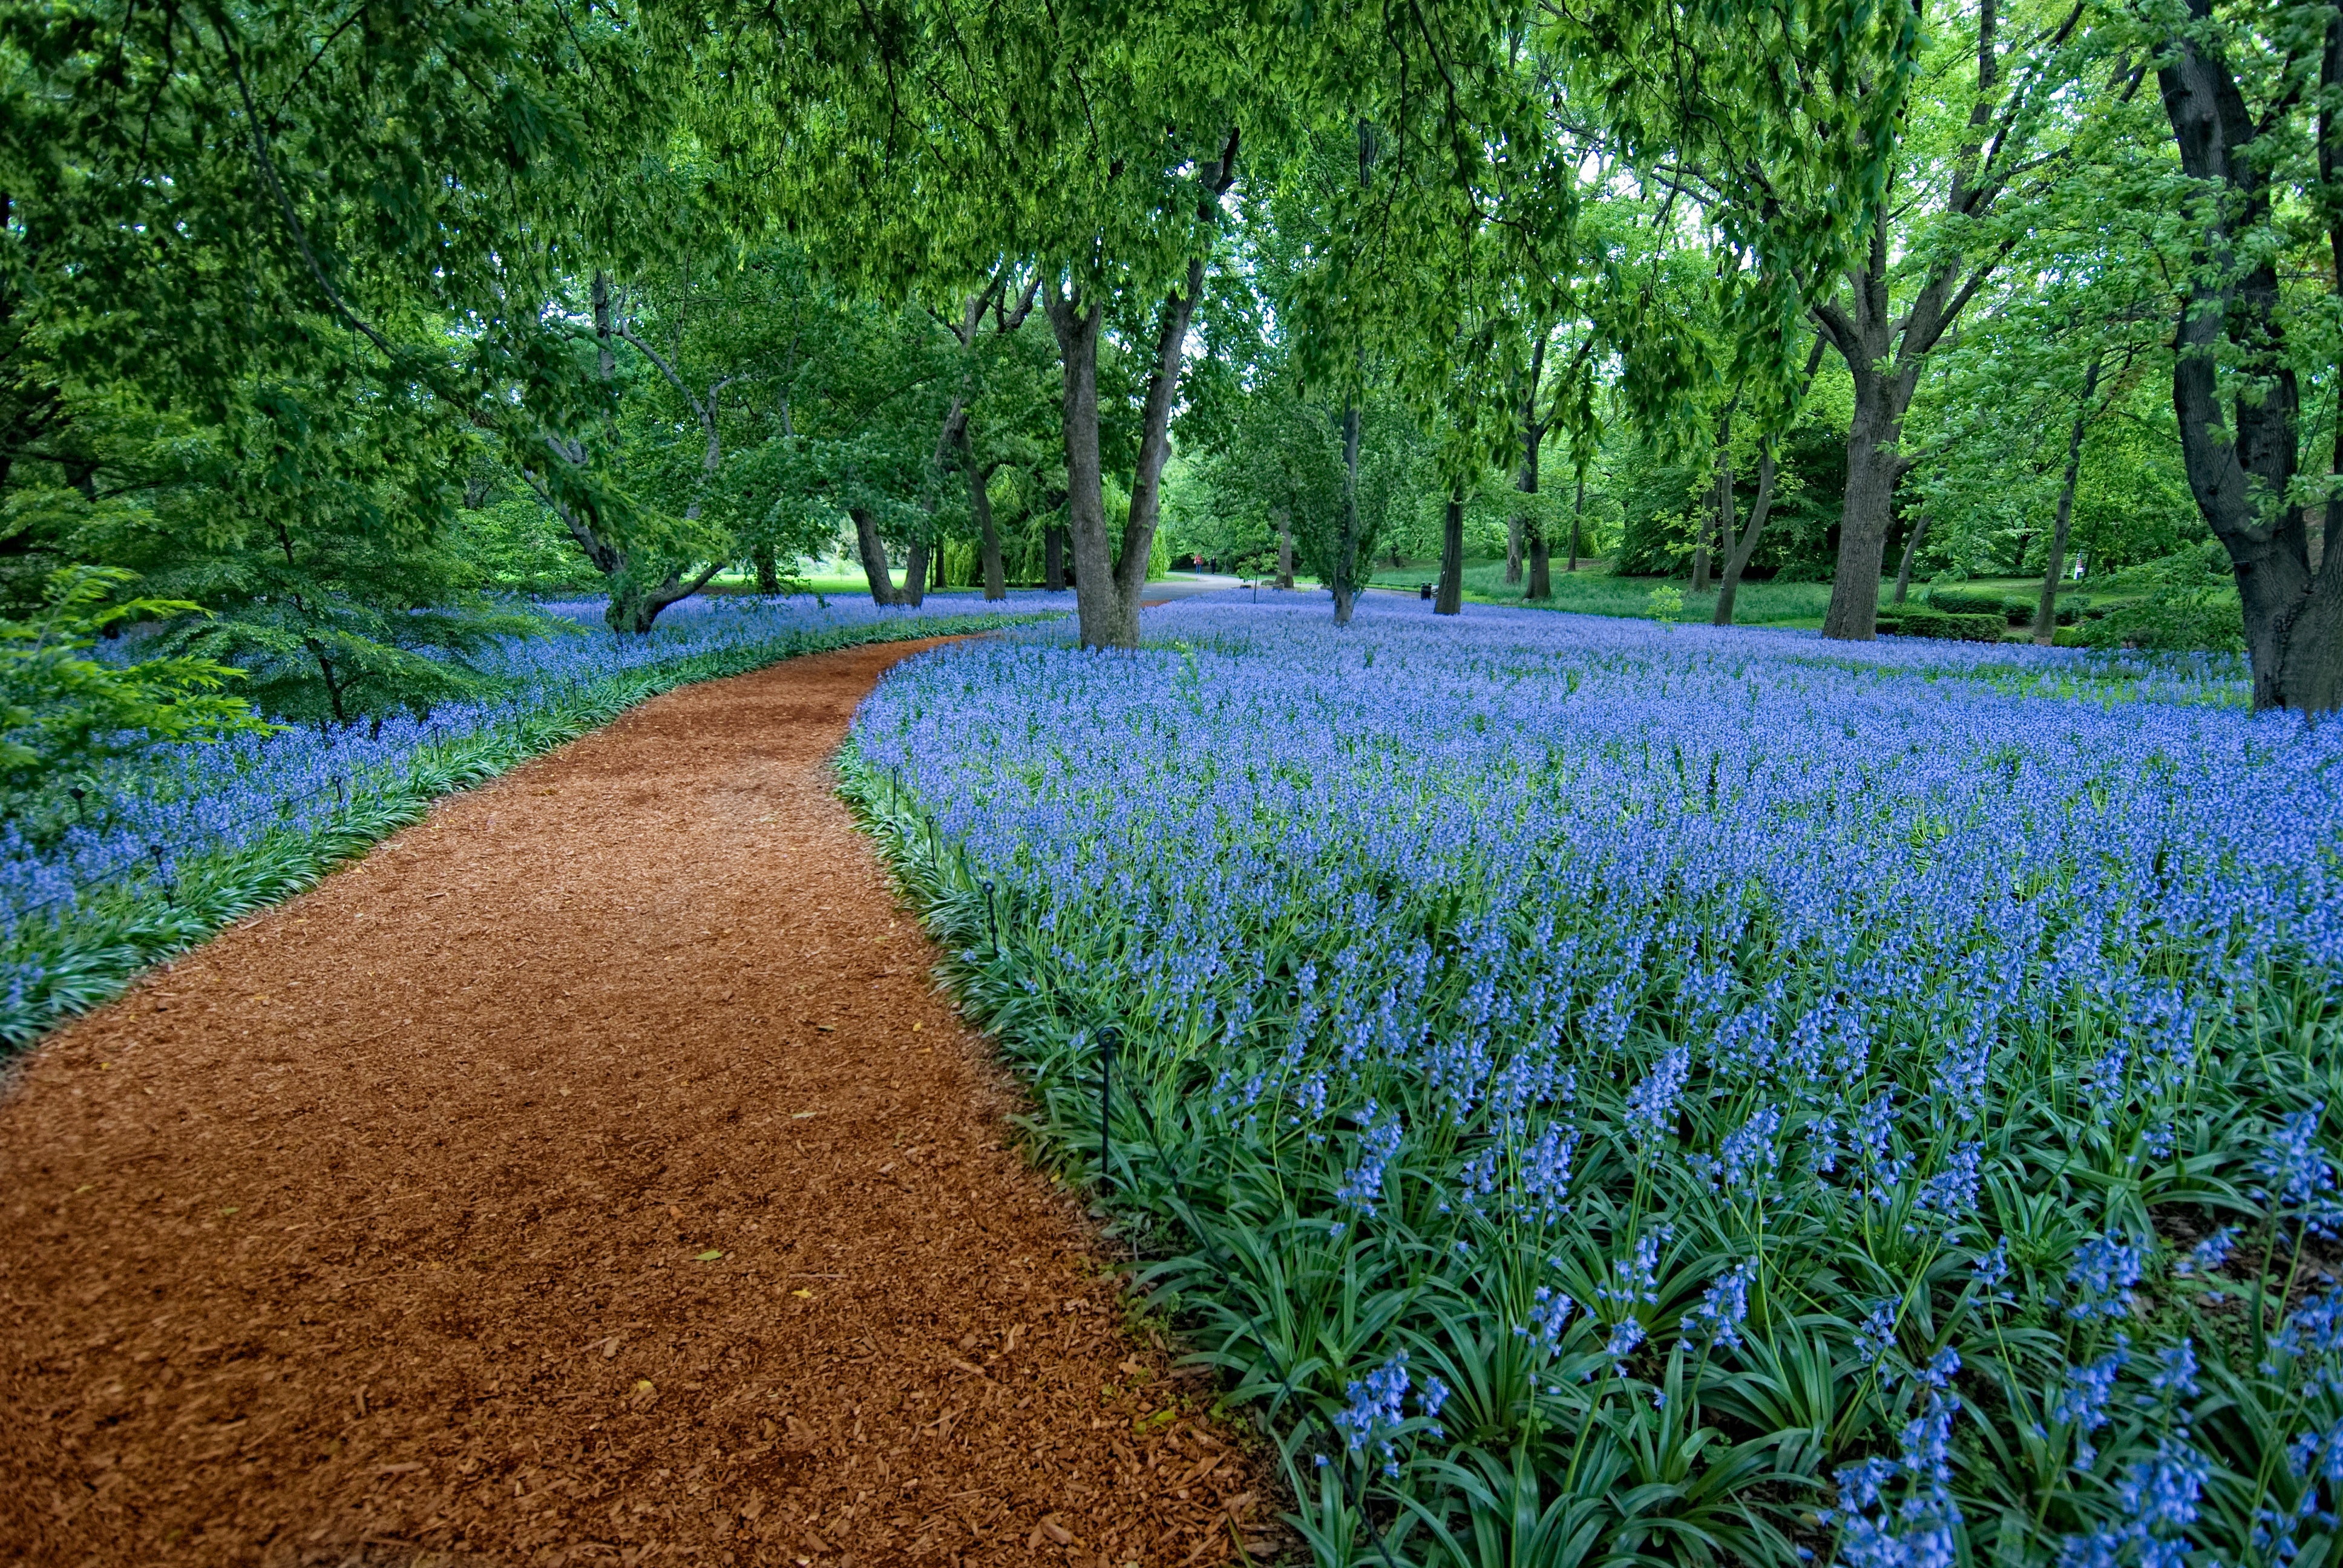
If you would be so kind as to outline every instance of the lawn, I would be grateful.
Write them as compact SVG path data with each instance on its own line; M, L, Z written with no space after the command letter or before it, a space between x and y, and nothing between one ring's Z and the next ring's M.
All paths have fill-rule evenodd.
M1488 609L1451 621L1380 595L1339 635L1312 599L1175 606L1150 615L1151 647L1128 657L1080 655L1054 630L940 652L901 669L863 708L845 775L951 958L953 982L1032 1086L1041 1146L1105 1193L1157 1303L1276 1430L1322 1563L1585 1563L2219 1564L2329 1563L2343 1465L2343 1294L2336 1291L2343 907L2343 730L2247 712L2233 664L1903 640L1851 648L1804 636Z
M1608 616L1645 617L1651 614L1650 593L1665 582L1684 592L1683 621L1704 624L1713 619L1715 592L1694 596L1688 591L1689 579L1611 576L1604 562L1582 562L1579 572L1566 573L1558 560L1551 574L1554 599L1530 607ZM1735 622L1741 625L1820 628L1830 600L1830 583L1744 580L1735 598ZM1463 577L1468 601L1525 606L1523 584L1506 584L1503 560L1467 562ZM1373 585L1413 591L1423 583L1437 583L1437 563L1414 563L1376 571ZM1946 585L1967 592L1997 596L2030 596L2038 591L2039 578L1996 578ZM2103 599L2105 593L2086 583L2061 589ZM1914 602L1925 601L1931 584L1914 584L1909 591ZM1893 578L1882 581L1881 603L1892 599ZM2022 627L2006 634L2015 640L2026 638Z

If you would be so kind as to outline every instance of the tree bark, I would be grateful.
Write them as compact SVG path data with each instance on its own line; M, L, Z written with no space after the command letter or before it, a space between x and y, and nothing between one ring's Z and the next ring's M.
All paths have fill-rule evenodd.
M1276 517L1277 535L1277 562L1275 589L1291 590L1294 588L1293 548L1289 512L1281 508Z
M2280 335L2278 276L2266 251L2240 268L2235 260L2237 236L2270 220L2271 198L2266 164L2247 148L2261 134L2227 62L2194 35L2177 35L2157 72L2184 172L2199 182L2221 181L2229 195L2201 237L2201 254L2177 336L2173 394L2187 474L2202 514L2228 553L2240 596L2256 709L2289 708L2321 713L2343 706L2343 553L2328 548L2317 573L2311 571L2303 508L2287 503L2298 460L2300 393ZM2225 407L2216 362L2225 337L2235 354L2237 371L2259 387L2259 395ZM2322 76L2336 75L2343 42L2330 22ZM2187 0L2192 21L2209 21L2211 0ZM2331 166L2330 127L2321 120L2321 166Z
M1708 592L1712 538L1721 542L1732 538L1732 520L1735 511L1733 492L1734 482L1728 447L1731 417L1728 411L1720 424L1716 481L1713 492L1713 514L1703 514L1693 558L1689 595L1697 596Z
M1831 301L1815 308L1815 319L1849 367L1855 394L1838 559L1823 634L1827 638L1866 641L1875 636L1880 581L1897 482L1910 464L1899 451L1902 430L1925 361L1997 265L2011 242L1974 265L1956 250L1939 259L1899 315L1892 297L1888 197L1874 209L1867 253L1861 269L1850 271L1845 305ZM1996 43L1997 0L1981 0L1976 59L1976 92L1968 122L1969 136L1956 156L1945 205L1948 216L1980 219L2006 188L2012 169L2026 166L2018 143L1993 133L1997 111L2005 132L2017 120L2022 103L1996 104L1999 59ZM2078 5L2047 41L2052 48L2065 43L2083 14Z
M1712 624L1721 627L1734 625L1738 586L1767 519L1777 471L1773 440L1769 437L1760 443L1758 487L1749 520L1731 548L1719 587Z
M1065 566L1064 530L1062 525L1051 521L1044 524L1044 589L1051 593L1063 591L1067 585Z
M1523 598L1530 599L1550 597L1551 589L1547 551L1543 528L1532 507L1511 518L1509 527L1507 583L1521 583L1523 545L1527 544L1532 558L1530 580ZM1536 419L1537 395L1542 379L1545 338L1543 333L1534 346L1528 390L1523 400L1523 449L1515 480L1517 491L1526 496L1536 497L1540 483L1539 460L1546 427Z
M781 590L776 553L770 546L759 545L751 549L751 560L756 575L759 594L768 596L779 595Z
M1930 526L1931 516L1925 512L1920 516L1908 538L1901 558L1893 601L1900 605L1906 601L1913 568Z
M524 467L524 476L558 514L592 565L608 580L609 599L604 618L614 632L647 635L664 608L701 590L725 563L711 563L687 585L679 569L670 569L655 586L644 586L628 552L602 532L597 514L564 500L558 490ZM615 339L624 336L636 342L617 318L617 303L609 273L598 267L589 282L589 298L598 351L598 376L607 389L615 379ZM723 383L711 389L706 407L684 387L669 364L654 354L654 360L691 402L708 433L702 472L712 474L721 457L713 417L714 397ZM590 455L582 442L545 433L543 442L558 462L583 468ZM698 516L696 500L688 511Z
M2038 646L2055 646L2056 593L2065 568L2074 497L2078 477L2080 457L2103 362L2096 356L2087 367L2082 395L2070 427L2069 446L2056 508L2051 541L2032 631L2033 641Z
M960 430L960 449L969 486L971 512L980 530L983 597L988 602L1006 599L1005 575L1000 538L990 505L988 475L976 462L971 437L965 424Z
M1189 327L1204 283L1204 259L1192 256L1183 284L1166 294L1159 311L1156 342L1141 412L1139 444L1129 510L1117 550L1104 522L1096 374L1101 305L1093 293L1064 291L1056 276L1046 279L1041 298L1061 349L1064 377L1061 421L1068 458L1069 513L1081 643L1089 648L1136 647L1139 608L1158 517L1161 472L1169 455L1169 421L1176 398ZM1219 159L1200 166L1198 220L1210 224L1233 179L1239 134L1232 128Z
M930 543L924 538L917 538L910 545L906 559L904 583L898 594L897 603L910 608L919 608L922 603L930 575Z
M867 509L858 507L850 508L850 515L856 528L857 548L874 604L891 607L900 601L892 583L884 544L874 520Z
M1576 493L1569 535L1566 572L1574 574L1578 570L1581 550L1581 529L1584 509L1585 479L1583 467L1577 476Z
M1439 582L1434 606L1435 615L1456 615L1461 613L1462 574L1463 560L1463 500L1461 489L1453 489L1446 502L1443 538L1443 551Z
M1357 586L1354 581L1360 542L1360 518L1358 504L1358 474L1363 418L1360 407L1353 401L1346 404L1342 423L1344 468L1342 529L1337 548L1334 579L1331 586L1334 600L1334 622L1339 627L1348 625L1354 612Z

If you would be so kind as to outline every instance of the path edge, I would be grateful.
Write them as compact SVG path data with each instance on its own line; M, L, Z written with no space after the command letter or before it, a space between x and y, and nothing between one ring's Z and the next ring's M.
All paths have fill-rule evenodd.
M0 1081L54 1029L120 998L152 970L203 944L243 918L296 897L400 829L420 820L442 797L478 787L608 725L640 704L684 687L749 674L792 659L863 646L961 636L1051 618L1026 615L968 614L875 623L809 633L676 660L671 666L614 674L516 723L418 747L394 779L369 795L355 799L321 829L271 831L252 843L178 861L166 883L147 881L106 889L65 912L20 920L0 941Z

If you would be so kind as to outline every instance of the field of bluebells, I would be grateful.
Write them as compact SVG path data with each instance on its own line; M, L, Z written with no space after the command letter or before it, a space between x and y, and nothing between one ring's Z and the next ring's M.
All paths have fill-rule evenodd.
M577 632L507 639L480 662L502 687L494 699L441 706L427 715L327 730L303 728L162 749L61 786L41 810L0 821L0 1046L25 1044L57 1019L111 995L136 970L248 910L305 885L319 869L409 820L432 796L479 781L674 684L742 671L794 654L856 642L1001 625L970 598L932 598L922 609L880 608L863 599L689 599L669 609L650 637L618 639L600 628L600 600L542 606ZM1007 609L1027 615L1048 608L1039 595L1022 595Z
M848 786L951 952L956 983L1032 1084L1040 1144L1104 1191L1159 1302L1281 1435L1304 1532L1322 1563L2322 1566L2333 1562L2343 1483L2343 1336L2337 1134L2343 1106L2343 729L2247 713L2235 668L1941 644L1826 645L1810 637L1476 609L1454 622L1380 600L1338 633L1319 604L1252 607L1200 600L1149 613L1141 651L1085 656L1052 629L942 651L899 669L859 716ZM1111 1061L1111 1115L1101 1171L1101 1069Z

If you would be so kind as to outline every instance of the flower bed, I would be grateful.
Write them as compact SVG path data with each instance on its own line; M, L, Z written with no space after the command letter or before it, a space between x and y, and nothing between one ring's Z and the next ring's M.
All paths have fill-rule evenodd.
M1323 1561L2046 1563L2310 1562L2343 1486L2343 1296L2335 1290L2338 973L2343 973L2343 730L2247 713L2233 670L2008 647L1880 646L1499 611L1444 622L1377 600L1340 633L1313 608L1190 604L1151 613L1146 650L1087 656L1041 634L923 658L889 678L859 717L849 785L950 950L961 990L1034 1086L1041 1145L1108 1191L1148 1259L1141 1276L1282 1435L1307 1531ZM1100 1077L1111 1060L1103 1172Z

